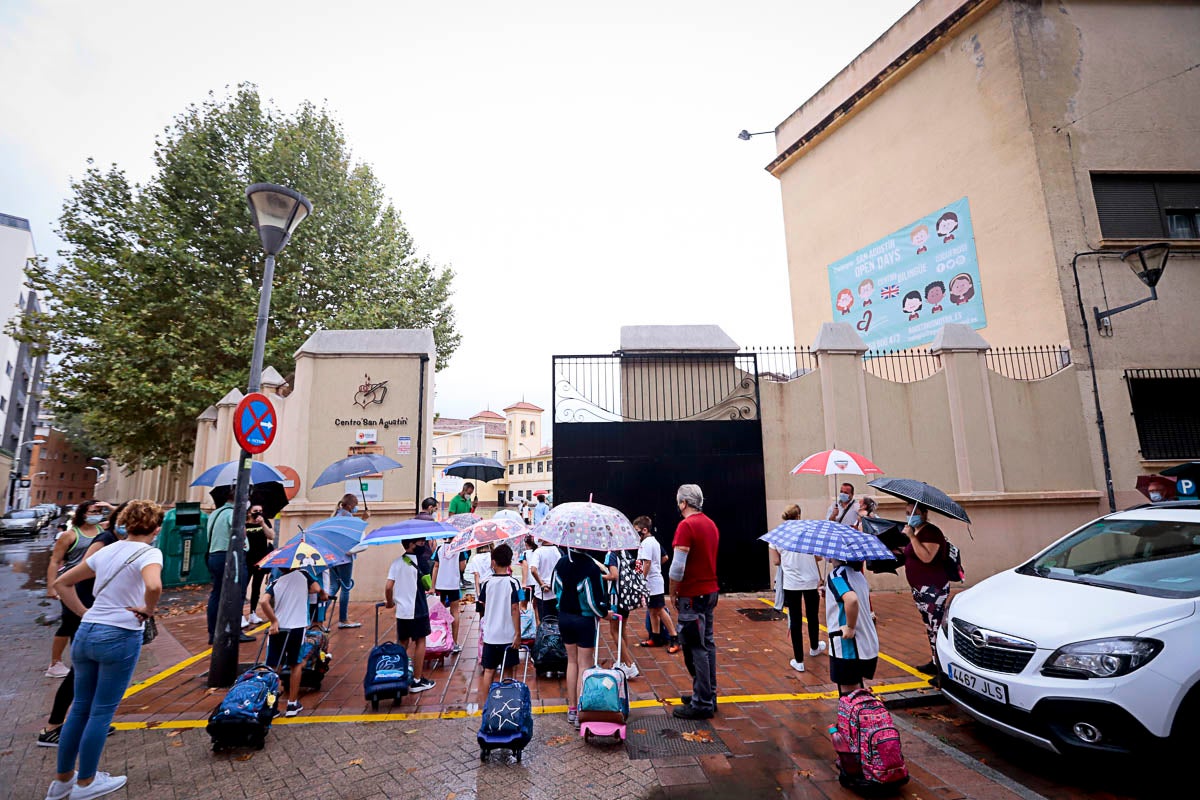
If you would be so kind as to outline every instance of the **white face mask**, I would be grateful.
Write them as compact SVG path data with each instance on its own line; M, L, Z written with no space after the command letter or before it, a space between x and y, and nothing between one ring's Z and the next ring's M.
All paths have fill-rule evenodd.
M1163 501L1164 497L1163 493L1154 491L1149 492L1150 501L1155 502L1159 502Z

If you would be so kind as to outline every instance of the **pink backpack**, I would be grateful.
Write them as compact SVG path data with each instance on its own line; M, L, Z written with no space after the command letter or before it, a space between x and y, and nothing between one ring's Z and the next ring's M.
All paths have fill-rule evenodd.
M839 699L837 724L830 731L839 760L840 771L839 778L843 786L857 790L886 787L897 787L907 782L908 773L901 750L900 737L892 718L882 701L868 689L860 689Z
M444 656L450 653L454 646L452 631L453 618L448 609L438 601L432 599L429 603L431 633L426 640L426 659Z

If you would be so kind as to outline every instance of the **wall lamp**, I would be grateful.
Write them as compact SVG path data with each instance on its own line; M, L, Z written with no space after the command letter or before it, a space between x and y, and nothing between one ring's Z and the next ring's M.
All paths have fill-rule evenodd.
M745 129L743 129L738 134L738 138L744 141L748 141L754 136L769 134L775 133L772 131L768 131L752 133Z

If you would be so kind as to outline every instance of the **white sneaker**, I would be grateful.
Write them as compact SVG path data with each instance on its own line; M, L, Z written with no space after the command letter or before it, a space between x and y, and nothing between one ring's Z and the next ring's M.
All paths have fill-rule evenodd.
M48 788L45 800L67 800L75 786L77 774L72 776L67 782L61 782L55 779Z
M251 622L244 614L241 620L241 628L244 629L250 626Z
M826 651L828 647L824 641L819 641L816 648L809 650L809 656L816 656Z
M123 787L127 781L127 776L114 776L106 772L97 772L94 781L87 786L76 785L70 794L71 800L88 800L106 795Z
M615 667L625 673L627 679L635 679L640 673L640 671L636 664L621 664Z
M262 623L263 621L257 614L251 613L248 617L249 625L257 625Z
M804 663L792 659L789 663L792 668L796 671L802 673L806 671Z
M69 672L69 668L61 661L54 661L48 668L44 674L46 677L57 678L65 677Z
M476 703L466 703L466 713L469 715L473 715L479 711L479 705Z

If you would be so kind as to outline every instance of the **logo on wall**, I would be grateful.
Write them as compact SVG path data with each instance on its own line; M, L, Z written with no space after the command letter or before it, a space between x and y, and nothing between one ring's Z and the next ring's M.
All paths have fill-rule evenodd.
M359 386L354 398L354 403L364 409L371 404L382 404L387 394L387 380L373 384L369 375L364 375L364 382Z

